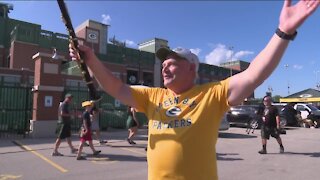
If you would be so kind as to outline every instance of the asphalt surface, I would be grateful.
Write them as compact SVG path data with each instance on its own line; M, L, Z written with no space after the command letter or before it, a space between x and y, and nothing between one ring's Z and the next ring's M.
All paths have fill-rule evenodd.
M106 145L99 145L95 140L94 144L97 150L103 150L99 156L94 157L89 147L83 147L87 160L78 161L75 154L71 154L66 142L61 143L60 152L65 155L61 157L52 157L51 154L55 138L42 138L38 139L26 138L17 139L13 138L0 139L0 180L11 179L40 180L66 179L71 180L80 180L85 179L98 180L102 179L119 180L143 180L147 179L147 165L145 148L147 141L147 129L140 129L139 134L136 138L137 145L129 145L125 140L127 134L127 130L117 130L113 129L107 132L103 132L101 135L109 141ZM245 129L232 127L228 130L220 133L217 145L218 173L219 179L226 180L257 180L267 180L271 179L276 180L308 180L319 179L318 169L320 166L320 140L320 129L296 128L291 128L287 130L287 134L281 136L285 147L285 153L279 154L279 147L275 139L271 138L268 142L267 148L268 154L262 155L257 153L261 148L260 131L256 130L253 134L246 134ZM76 135L72 137L74 146L78 146L79 140Z
M51 156L55 139L53 138L46 138L34 139L30 138L20 139L0 139L0 180L9 179L40 180L54 180L58 179L79 180L85 179L98 180L115 179L115 180L138 179L142 180L147 178L147 165L145 148L147 141L147 129L140 129L139 134L135 139L136 145L129 145L125 139L127 135L127 130L120 130L114 129L110 131L102 133L102 137L109 141L105 145L101 145L96 141L94 141L95 150L100 150L103 152L95 157L89 147L84 147L83 151L87 159L85 160L76 160L76 154L71 154L70 149L65 141L62 142L59 150L64 156L55 157ZM79 139L75 134L72 138L73 144L76 148L79 144Z
M316 180L320 179L318 171L320 164L320 129L300 128L290 128L286 130L286 134L281 136L285 150L283 154L279 154L279 146L276 140L272 137L267 143L267 154L262 155L257 152L262 148L261 143L260 130L256 130L254 134L246 134L245 129L237 128L232 128L227 131L220 133L220 137L216 146L217 152L219 179L226 180L271 180Z

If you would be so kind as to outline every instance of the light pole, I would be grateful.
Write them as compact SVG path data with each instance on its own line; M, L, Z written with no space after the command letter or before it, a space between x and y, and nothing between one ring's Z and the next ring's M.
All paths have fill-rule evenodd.
M272 96L273 89L272 86L268 86L267 95L269 95L271 98Z
M288 95L290 95L290 87L289 80L289 76L286 77L288 78L287 81ZM284 66L287 71L288 71L289 65L290 64L285 64Z
M234 47L232 46L229 47L230 54L231 52L230 57L229 65L230 73L230 78L232 75L232 67L231 67L233 55L233 51Z

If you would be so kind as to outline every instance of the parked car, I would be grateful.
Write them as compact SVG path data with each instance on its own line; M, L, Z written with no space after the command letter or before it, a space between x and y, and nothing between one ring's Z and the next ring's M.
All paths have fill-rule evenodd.
M277 107L280 119L280 126L283 128L288 125L288 122L290 122L289 125L294 126L296 126L292 124L296 124L293 122L298 120L293 120L289 119L287 113L289 112L286 112L284 106L285 108L286 103L273 103L275 104L271 104L276 107Z
M304 121L304 119L308 119L312 121L316 124L316 127L319 127L320 123L320 110L315 106L311 104L299 103L298 103L294 105L294 107L296 110L301 112L301 117Z
M219 131L224 131L229 129L230 125L226 117L226 114L225 114L222 119L220 124Z
M274 105L278 107L280 114L281 119L285 119L287 123L286 126L301 127L317 127L320 122L320 110L315 106L311 104L300 103L296 103L293 105L293 109L289 108L286 108L286 103L276 103L272 105Z
M264 106L260 105L238 105L240 106L235 106L230 108L230 109L227 113L227 120L229 121L230 125L234 125L244 127L248 127L253 129L260 128L262 123L262 118L263 114ZM280 114L280 119L281 133L285 135L285 130L283 130L284 126L286 126L286 120L285 118L281 118ZM277 108L281 108L279 107L277 106Z
M245 127L250 127L256 129L254 128L260 128L261 124L263 107L258 105L237 105L239 106L234 106L230 108L230 110L226 113L226 117L230 124L231 125ZM256 127L256 124L255 123L251 123L253 120L258 122L258 127Z
M301 115L303 119L309 118L307 117L311 114L312 114L318 118L320 119L320 110L315 106L311 104L299 103L298 103L294 105L294 107L296 110L301 112Z

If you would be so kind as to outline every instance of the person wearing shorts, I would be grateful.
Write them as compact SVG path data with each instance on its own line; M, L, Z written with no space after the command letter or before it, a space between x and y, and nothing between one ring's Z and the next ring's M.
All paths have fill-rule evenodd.
M156 49L155 55L160 61L164 87L136 87L125 84L122 79L115 76L111 66L104 64L90 47L81 44L74 48L74 43L69 44L69 53L72 59L78 62L85 62L102 89L111 96L119 100L123 104L133 107L139 112L145 113L148 118L148 147L147 156L149 180L203 179L218 180L216 146L221 119L230 107L241 104L244 100L252 94L254 90L268 78L278 65L291 40L297 35L297 28L320 6L320 1L308 0L301 0L293 5L290 0L285 0L280 15L280 20L275 32L263 50L251 61L250 65L246 70L220 81L197 84L199 57L188 48L179 47L172 49L163 46ZM78 49L84 54L84 58L80 58ZM167 25L167 21L163 20L163 26Z
M93 109L92 107L90 114L91 120L91 125L92 135L94 132L96 140L99 141L100 145L107 143L107 140L105 140L101 139L99 123L99 109L95 106L97 105L93 105Z
M266 154L267 152L266 148L267 142L268 139L269 141L270 136L274 137L277 141L280 147L280 153L284 153L284 149L281 138L280 137L280 118L279 113L277 108L270 103L272 103L272 99L270 96L266 96L263 98L263 102L265 106L265 107L262 119L263 120L261 128L262 149L262 150L259 151L260 154Z
M127 122L128 135L127 139L126 139L128 143L132 145L137 143L135 143L132 139L133 139L133 138L137 133L139 125L139 122L137 118L136 111L133 107L128 106L128 110L127 111L128 115Z
M90 112L93 106L93 102L89 101L85 101L82 103L82 107L86 108L82 116L83 122L81 129L80 136L80 142L78 150L77 158L75 159L79 160L83 160L86 159L85 157L81 156L82 150L85 142L88 141L89 143L89 145L93 153L93 155L97 155L102 152L100 151L96 151L93 145L92 141L91 122Z
M71 114L69 110L69 104L71 103L72 99L72 95L70 94L66 94L65 97L64 101L60 103L58 111L58 121L56 130L57 138L55 142L54 149L51 155L54 156L63 156L63 154L58 151L58 149L61 143L61 140L66 139L69 146L71 150L71 153L75 153L77 150L77 149L73 147L71 140L71 118L70 120Z

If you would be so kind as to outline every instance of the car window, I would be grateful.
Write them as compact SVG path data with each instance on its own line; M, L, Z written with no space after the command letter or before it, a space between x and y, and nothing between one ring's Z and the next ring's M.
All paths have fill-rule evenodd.
M318 108L310 104L305 105L310 108L312 111L315 111L320 110Z
M301 111L305 111L305 107L302 105L297 105L297 106L296 110Z

